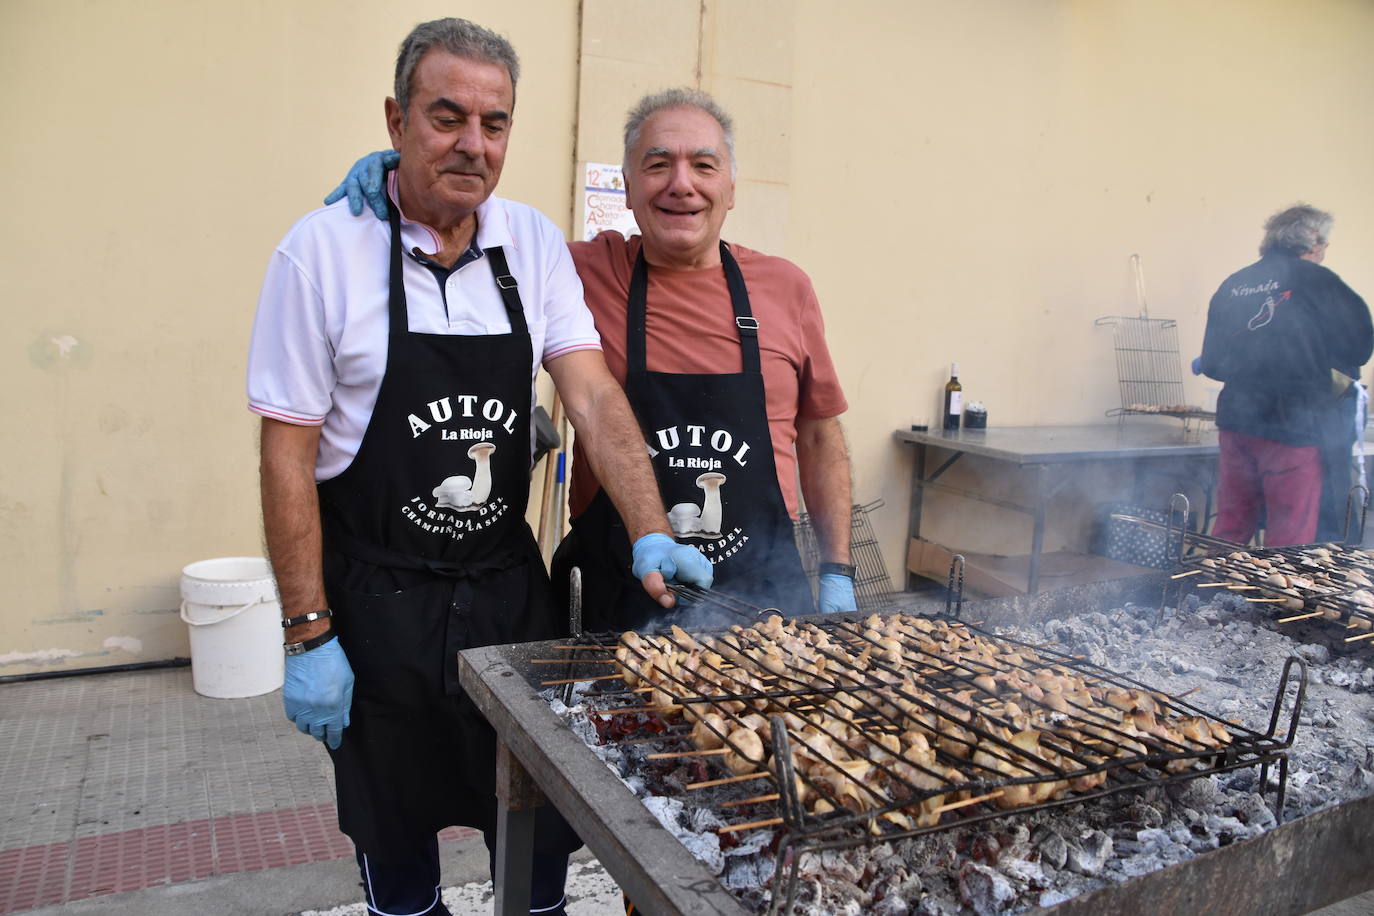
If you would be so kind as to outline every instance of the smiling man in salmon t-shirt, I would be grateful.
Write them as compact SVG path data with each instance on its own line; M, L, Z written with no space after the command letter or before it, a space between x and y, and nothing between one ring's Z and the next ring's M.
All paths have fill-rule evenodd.
M614 231L569 246L612 373L623 385L642 427L676 538L697 547L714 563L715 590L791 614L811 612L814 607L792 533L798 509L798 478L821 548L820 610L844 611L856 608L849 551L850 488L849 461L838 417L847 407L825 340L821 312L808 276L789 261L721 240L724 221L734 202L736 166L732 120L710 96L696 90L677 89L646 96L627 115L623 166L628 202L642 234L626 238ZM575 453L570 496L572 531L555 556L553 582L560 588L573 564L583 570L584 622L590 629L616 629L641 625L659 611L629 591L625 532L591 470Z

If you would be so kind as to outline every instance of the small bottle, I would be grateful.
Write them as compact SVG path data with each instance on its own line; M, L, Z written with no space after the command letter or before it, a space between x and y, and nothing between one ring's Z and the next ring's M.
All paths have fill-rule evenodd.
M962 387L958 379L958 364L954 362L951 366L951 376L944 389L944 408L943 429L948 430L958 430L960 427L962 411Z

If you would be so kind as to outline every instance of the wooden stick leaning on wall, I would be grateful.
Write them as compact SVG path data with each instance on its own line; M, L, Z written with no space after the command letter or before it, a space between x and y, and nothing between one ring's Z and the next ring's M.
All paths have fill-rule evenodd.
M568 500L570 485L572 450L569 438L576 433L570 429L567 418L563 417L558 426L561 444L556 469L556 512L553 519L551 541L553 550L556 550L567 530Z
M563 411L560 396L555 391L551 416L552 425L560 432L560 443L558 447L549 451L544 458L545 464L538 532L538 541L541 555L546 565L550 563L554 547L553 536L553 528L549 523L550 510L556 503L554 493L558 456L562 452L564 444L562 440Z
M558 463L554 467L554 517L550 526L550 552L555 551L563 539L563 534L567 529L567 487L572 483L573 461L573 445L569 437L576 434L576 430L572 430L567 422L567 415L558 418Z

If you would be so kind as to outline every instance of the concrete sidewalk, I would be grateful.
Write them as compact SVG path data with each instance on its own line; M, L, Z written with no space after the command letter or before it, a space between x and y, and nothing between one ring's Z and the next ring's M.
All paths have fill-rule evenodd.
M280 692L239 700L208 699L195 694L187 667L0 684L0 912L134 914L291 914L333 911L362 899L351 843L337 830L331 765L317 742L297 732L282 714ZM470 885L454 898L457 913L490 912L488 856L480 835L466 829L449 829L440 834L444 887ZM570 914L601 916L622 912L617 888L584 850L570 880Z

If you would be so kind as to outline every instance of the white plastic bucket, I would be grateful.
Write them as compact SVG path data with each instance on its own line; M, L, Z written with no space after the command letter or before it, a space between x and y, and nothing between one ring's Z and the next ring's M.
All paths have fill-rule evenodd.
M232 557L199 561L185 566L181 579L181 618L189 627L193 685L197 693L211 698L242 698L263 694L282 687L284 676L280 607L268 560L260 557Z

